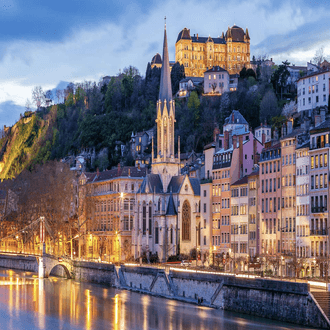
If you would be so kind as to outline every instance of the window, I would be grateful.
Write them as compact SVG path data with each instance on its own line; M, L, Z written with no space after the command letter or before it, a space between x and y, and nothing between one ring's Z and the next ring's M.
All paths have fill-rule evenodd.
M156 221L155 226L155 244L159 244L159 231L158 224Z
M189 203L187 200L183 203L182 212L182 227L183 225L182 238L184 240L190 240L190 236L191 218L191 208Z

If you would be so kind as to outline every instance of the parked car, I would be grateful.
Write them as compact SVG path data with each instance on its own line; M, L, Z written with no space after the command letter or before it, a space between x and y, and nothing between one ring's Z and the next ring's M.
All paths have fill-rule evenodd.
M182 260L181 262L181 266L187 267L191 265L191 262L188 260Z

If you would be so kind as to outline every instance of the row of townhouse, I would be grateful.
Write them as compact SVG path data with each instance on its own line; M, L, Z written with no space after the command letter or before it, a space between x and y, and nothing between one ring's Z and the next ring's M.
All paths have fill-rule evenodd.
M283 130L283 137L278 141L269 141L260 148L252 148L247 154L243 144L249 145L244 135L237 134L237 127L232 127L230 133L232 145L228 145L224 126L223 142L215 142L205 147L205 173L213 173L207 180L201 181L201 221L205 221L205 233L208 237L205 246L200 245L201 251L209 250L214 262L220 258L227 270L239 269L247 270L249 265L262 268L284 276L325 276L329 253L328 199L329 191L329 158L330 118L307 131L303 128L292 129L291 123L288 124L288 130ZM249 159L257 158L260 151L260 158L251 163ZM223 148L216 147L223 144Z

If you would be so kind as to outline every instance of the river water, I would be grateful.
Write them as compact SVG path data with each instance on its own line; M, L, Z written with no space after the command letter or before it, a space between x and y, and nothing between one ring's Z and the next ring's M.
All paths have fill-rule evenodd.
M196 306L191 304L178 302L127 291L55 277L39 280L36 274L0 268L0 329L12 330L17 329L43 329L47 330L58 329L90 329L94 330L111 329L127 329L131 330L140 329L147 330L151 329L168 330L211 329L232 330L258 329L262 330L279 329L302 329L302 327L229 312Z

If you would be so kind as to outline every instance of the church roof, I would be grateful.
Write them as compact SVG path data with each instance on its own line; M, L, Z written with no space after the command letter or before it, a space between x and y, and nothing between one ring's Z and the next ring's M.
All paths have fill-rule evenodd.
M193 178L189 177L190 182L194 192L194 195L198 195L199 197L200 193L200 184L199 179L195 178Z
M138 193L148 193L146 192L155 193L163 193L163 186L159 175L157 174L148 174L144 180L143 181L138 191Z
M176 211L174 202L173 197L171 192L169 199L166 212L166 215L177 215L177 211Z
M186 28L185 28L179 32L178 37L176 42L177 42L181 39L191 39L190 32L190 30Z
M205 73L212 72L226 72L228 71L223 68L219 66L213 66L213 67L206 71L205 72Z
M161 70L160 88L159 91L159 100L163 101L166 100L168 104L171 99L172 101L172 94L171 81L170 70L169 61L168 48L167 39L166 28L166 24L165 27L164 34L163 55L163 62Z
M172 177L167 189L167 192L170 193L170 192L175 193L179 193L180 190L183 182L184 180L184 176L182 175L178 175L180 176L174 176Z

